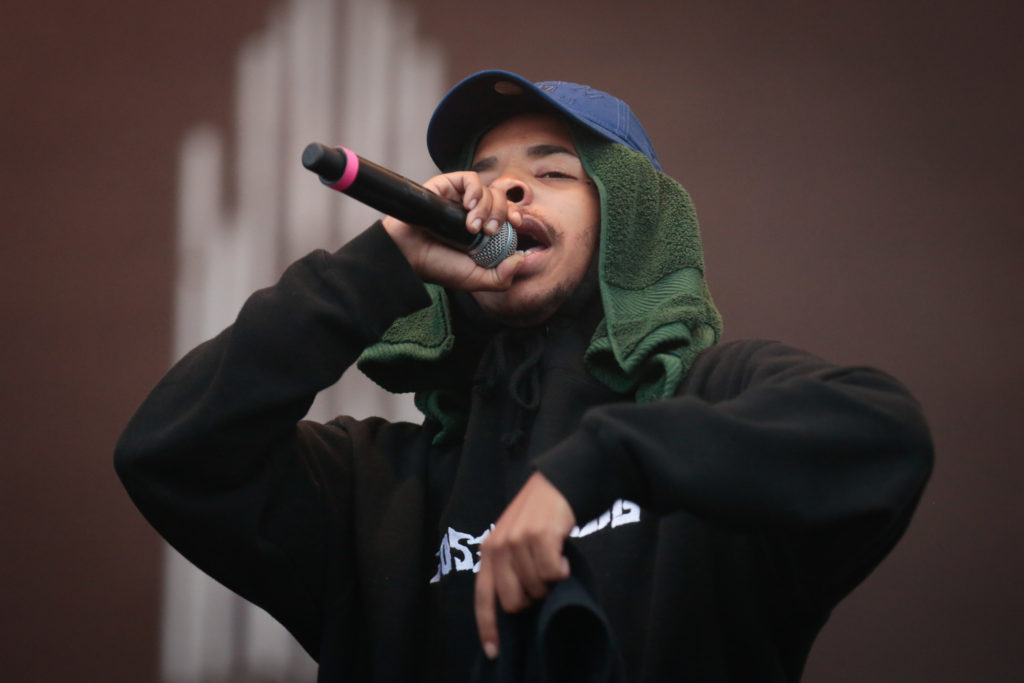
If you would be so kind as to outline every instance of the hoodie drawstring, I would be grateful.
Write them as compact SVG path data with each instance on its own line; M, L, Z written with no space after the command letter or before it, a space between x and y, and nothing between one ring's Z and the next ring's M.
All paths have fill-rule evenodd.
M507 329L498 332L481 360L481 367L484 371L478 386L484 396L492 395L504 376L508 376L507 391L516 407L512 428L501 435L500 440L509 449L520 443L525 436L524 424L526 413L536 411L539 406L541 395L542 358L545 350L546 328L538 328L529 330ZM514 358L518 349L522 349L522 360L509 372L509 358Z

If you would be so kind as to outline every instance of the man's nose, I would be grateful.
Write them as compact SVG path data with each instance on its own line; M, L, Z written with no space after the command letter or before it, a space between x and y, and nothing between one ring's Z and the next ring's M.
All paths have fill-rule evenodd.
M504 192L509 201L516 204L529 204L532 200L532 191L528 183L517 176L510 174L505 174L497 179L492 183L492 187Z

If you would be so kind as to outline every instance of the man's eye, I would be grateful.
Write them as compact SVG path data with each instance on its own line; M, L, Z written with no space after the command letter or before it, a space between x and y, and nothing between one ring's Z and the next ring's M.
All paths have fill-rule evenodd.
M575 179L575 176L565 173L557 171L549 171L541 174L541 177L545 178L566 179Z

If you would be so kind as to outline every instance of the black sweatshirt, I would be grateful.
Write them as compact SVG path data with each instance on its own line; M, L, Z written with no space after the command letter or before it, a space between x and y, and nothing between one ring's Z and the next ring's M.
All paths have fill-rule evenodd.
M144 402L116 445L116 469L141 512L172 545L207 573L277 617L320 664L320 681L466 681L480 654L471 605L478 546L529 474L538 468L567 498L579 523L568 542L587 567L630 681L797 681L812 642L836 603L876 566L904 532L932 468L932 444L918 405L898 382L875 369L839 367L777 342L743 341L713 347L698 358L674 399L644 405L613 393L585 373L581 357L601 313L592 303L534 330L498 330L457 351L468 367L465 397L469 418L464 440L451 446L431 445L439 426L340 417L324 425L302 420L317 392L331 385L394 320L429 304L425 289L379 223L332 255L320 250L291 265L276 285L252 294L233 325L177 362Z

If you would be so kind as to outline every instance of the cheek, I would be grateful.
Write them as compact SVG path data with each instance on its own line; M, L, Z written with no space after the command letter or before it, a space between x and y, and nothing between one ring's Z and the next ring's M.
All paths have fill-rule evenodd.
M588 195L587 200L581 213L580 220L581 225L587 226L583 232L582 239L587 241L596 242L596 236L600 229L601 224L600 213L600 207L595 188L593 195Z
M567 264L572 278L580 277L588 267L597 250L599 229L599 225L595 222L587 229L579 232L572 241L570 256L571 260Z
M562 225L572 233L570 240L577 243L593 239L594 233L600 228L600 206L596 196L589 193L572 197L561 206L561 213L563 217Z

